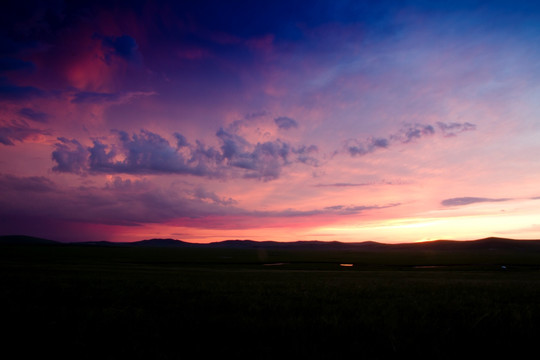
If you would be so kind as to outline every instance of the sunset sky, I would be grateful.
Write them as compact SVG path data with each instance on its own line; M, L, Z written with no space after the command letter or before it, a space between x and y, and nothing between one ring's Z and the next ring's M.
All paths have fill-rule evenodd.
M174 238L197 243L227 239L409 242L439 239L472 239L495 236L525 239L540 238L540 2L529 1L108 1L7 1L0 14L0 235L23 234L65 241L131 241L153 238Z

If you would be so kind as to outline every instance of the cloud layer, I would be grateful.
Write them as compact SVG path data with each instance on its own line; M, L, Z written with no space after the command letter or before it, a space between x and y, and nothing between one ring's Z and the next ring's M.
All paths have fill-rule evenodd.
M92 146L86 148L76 139L59 138L51 157L57 163L52 169L57 172L72 173L145 174L181 174L206 177L229 177L239 173L241 177L265 180L271 180L279 178L282 168L296 162L312 165L317 161L309 156L317 151L315 146L295 148L290 144L279 139L263 142L251 143L238 134L220 128L215 134L221 143L220 149L209 147L198 141L191 145L181 133L173 133L177 143L174 145L158 134L143 129L137 134L131 135L124 131L112 131L116 136L116 141L109 144L94 138Z

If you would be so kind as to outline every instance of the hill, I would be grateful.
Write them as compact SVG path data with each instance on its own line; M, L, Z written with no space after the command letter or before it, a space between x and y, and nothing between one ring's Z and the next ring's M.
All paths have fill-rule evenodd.
M29 236L19 235L9 235L7 236L0 236L0 245L61 245L62 243L55 241L47 239Z
M149 239L132 242L113 242L105 241L64 243L42 238L20 235L11 235L9 236L0 236L0 245L65 245L88 246L124 247L179 248L205 248L228 249L285 249L314 250L367 251L451 251L501 251L505 250L520 251L540 251L540 240L521 240L492 237L476 240L438 240L425 242L389 244L370 241L351 243L335 241L302 241L288 242L241 240L228 240L203 244L186 242L174 239Z

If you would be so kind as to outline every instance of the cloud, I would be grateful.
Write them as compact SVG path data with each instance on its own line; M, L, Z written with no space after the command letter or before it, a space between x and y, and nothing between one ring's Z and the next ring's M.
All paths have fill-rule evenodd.
M188 190L180 188L176 185L158 185L146 180L132 180L115 177L102 186L78 186L56 184L45 177L22 177L0 174L0 190L3 195L0 199L0 219L10 218L10 229L19 232L46 231L44 232L59 235L71 228L71 234L78 234L73 229L80 231L82 224L133 226L171 222L189 227L222 228L249 228L260 223L261 219L275 219L275 223L283 225L290 218L307 218L322 215L346 216L400 205L396 204L362 206L354 205L338 205L321 208L302 210L288 209L272 211L256 211L238 207L234 199L224 197L201 187Z
M316 145L312 145L308 146L304 145L298 148L292 148L292 153L297 154L297 160L302 163L312 166L317 167L321 164L319 161L314 155L318 153L319 149Z
M9 124L5 124L0 127L0 143L5 145L14 146L14 141L23 142L28 139L35 138L40 135L50 135L48 131L46 130L32 128L24 122L16 122L14 121Z
M288 117L279 117L274 119L275 124L277 125L279 129L287 130L298 127L298 123L293 119Z
M88 156L88 152L77 140L60 137L55 145L56 149L52 153L52 160L58 164L54 166L52 170L56 172L75 173L80 174L87 168Z
M19 70L32 70L36 67L35 66L32 62L28 62L20 59L8 57L3 57L1 58L0 59L0 72L14 71Z
M30 108L24 108L20 109L18 113L22 116L30 120L41 123L47 123L49 119L49 115L43 112L36 111Z
M255 211L250 214L254 216L265 217L306 217L320 215L356 215L368 211L389 208L402 205L399 203L392 203L385 205L336 205L328 206L323 208L307 210L301 210L289 209L278 211L269 211L265 212L261 211Z
M246 114L244 117L247 120L255 119L258 118L263 117L270 114L268 112L264 110L259 110L261 111L257 111Z
M492 198L470 197L459 197L457 198L452 198L441 201L441 205L448 207L453 206L462 206L476 203L493 202L501 202L513 200L509 198Z
M52 169L59 172L90 173L163 174L185 174L197 176L212 177L239 176L267 181L277 179L280 175L283 167L295 162L318 167L318 160L314 157L318 150L314 145L294 148L288 143L279 139L253 144L240 135L220 128L215 134L221 143L220 149L208 147L198 140L193 145L180 133L172 133L176 141L175 146L158 134L143 129L137 134L130 135L124 131L112 130L118 140L108 144L99 139L94 139L92 146L85 149L77 140L60 139L53 154L53 160L58 164Z
M97 92L83 92L75 93L70 103L79 104L94 104L117 103L125 103L130 101L133 99L138 97L155 95L155 92L119 92L115 93Z
M361 187L365 186L384 185L403 185L404 183L405 182L399 180L395 181L383 180L378 181L361 183L349 183L345 182L331 183L320 183L313 186L317 187Z
M138 62L140 59L140 54L138 50L138 45L135 39L128 35L123 35L118 37L110 36L106 36L98 34L94 34L93 38L101 40L102 46L106 51L104 61L108 64L110 64L113 56L119 57L131 62Z
M56 191L56 185L49 179L45 177L40 176L26 177L19 177L7 174L0 174L0 188L4 194L10 191L15 191L29 193L37 193Z
M119 101L120 97L120 93L109 93L87 92L80 92L75 94L71 102L76 104L91 103L101 103L114 102Z
M189 144L187 140L182 134L176 132L173 134L177 141L177 148L187 147Z
M204 201L208 201L213 203L216 204L227 206L237 204L237 201L231 198L220 197L213 192L209 191L206 190L201 187L199 187L192 193L194 197L195 198Z
M244 178L255 178L267 181L279 178L282 167L290 162L288 158L291 152L291 148L289 144L278 139L273 141L269 141L262 143L252 144L239 135L232 133L220 128L216 135L222 142L221 150L224 159L229 166L246 170Z
M389 145L389 140L382 138L370 138L365 142L361 142L355 139L349 139L346 143L346 149L351 156L364 155L371 153L380 148L387 148Z
M467 131L471 131L476 130L476 126L477 125L466 122L467 123L458 123L454 122L450 123L446 123L438 122L437 125L444 135L448 137L455 136L460 133Z
M313 186L320 187L359 187L373 185L373 183L344 183L338 182L340 183L317 184Z
M30 99L36 97L41 97L45 95L43 91L35 87L31 86L19 86L0 80L0 99L7 100L25 100Z
M451 137L466 131L471 131L476 129L476 125L469 123L448 123L438 122L436 125L415 123L413 124L404 124L397 132L386 137L381 137L377 138L371 137L364 141L354 139L350 139L345 142L344 148L347 153L352 156L360 156L372 153L379 149L385 149L396 143L407 144L425 137L433 136L439 133L445 137Z
M193 156L185 157L178 147L174 147L165 139L159 135L146 130L141 130L139 134L134 134L130 137L128 133L121 131L115 131L120 142L118 146L110 147L95 139L93 145L89 150L89 170L95 172L141 174L168 173L197 175L202 176L210 176L212 172L203 162L215 160L204 156L212 156L210 151L206 153L199 148L192 148ZM117 155L123 155L124 160L114 160ZM177 133L176 138L182 135Z
M435 134L435 129L432 125L426 124L421 124L415 123L417 124L405 124L398 134L390 136L404 143L408 143L419 138Z
M144 180L138 181L125 180L116 177L102 187L91 186L77 187L56 184L44 177L20 177L0 174L0 189L3 195L0 199L0 217L7 214L22 219L30 219L34 218L49 219L54 222L61 221L114 225L135 226L142 224L166 222L178 218L198 218L215 215L226 215L230 210L234 200L221 197L212 192L201 190L195 190L196 196L186 196L184 192L173 186L158 186ZM31 220L26 227L32 227Z

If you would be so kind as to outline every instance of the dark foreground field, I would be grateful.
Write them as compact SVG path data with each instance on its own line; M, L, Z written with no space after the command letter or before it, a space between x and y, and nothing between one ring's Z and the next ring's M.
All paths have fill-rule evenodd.
M503 251L341 251L238 249L143 248L41 245L13 246L0 246L0 314L3 352L16 351L21 359L33 355L80 359L160 359L229 358L368 359L409 357L426 359L477 358L517 358L531 350L536 353L540 327L540 253ZM354 264L344 268L341 263Z

